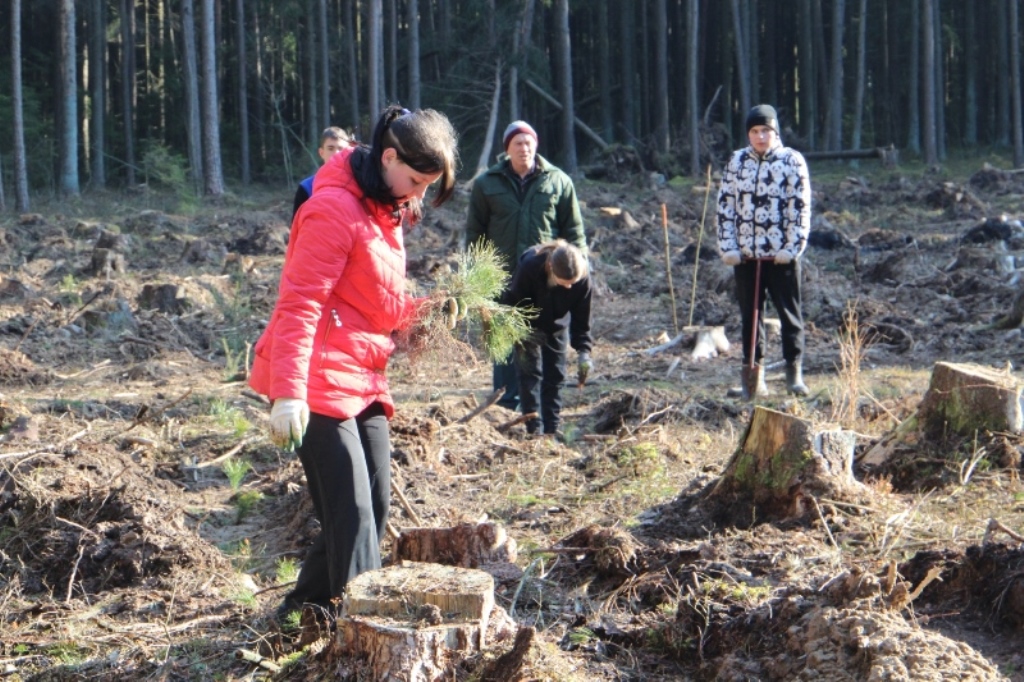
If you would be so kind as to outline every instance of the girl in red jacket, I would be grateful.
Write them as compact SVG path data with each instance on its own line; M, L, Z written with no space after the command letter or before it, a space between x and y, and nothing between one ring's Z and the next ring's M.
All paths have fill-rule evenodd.
M390 443L388 421L395 411L384 369L395 345L391 333L408 325L416 314L417 302L406 293L402 221L418 222L426 189L440 180L433 206L443 204L453 194L458 153L456 133L445 115L432 110L408 111L394 105L385 110L377 122L370 145L346 149L334 155L316 175L313 196L302 205L294 221L280 281L279 294L270 322L257 344L250 386L271 399L270 432L275 444L298 450L321 531L306 555L296 584L277 612L282 616L306 603L328 608L354 576L381 566L379 544L388 516L390 496Z

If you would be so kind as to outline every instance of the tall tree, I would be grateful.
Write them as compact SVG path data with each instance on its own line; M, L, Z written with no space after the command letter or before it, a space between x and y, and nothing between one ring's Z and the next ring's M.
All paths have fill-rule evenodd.
M89 54L90 120L91 166L90 183L93 187L100 188L106 185L105 145L106 79L106 0L92 0L90 4L91 8L89 33L90 39Z
M76 21L74 0L61 0L60 7L61 73L61 164L60 187L62 193L66 195L76 195L80 193L78 170L78 103L76 45Z
M610 32L608 10L608 0L597 0L598 26L596 39L598 44L599 96L600 100L601 128L602 136L606 142L612 142L614 138L614 123L612 103Z
M571 50L571 38L569 18L569 0L555 0L555 50L558 55L559 82L559 92L562 105L561 114L561 131L563 138L563 154L562 165L565 172L571 175L577 174L577 156L575 140L575 118Z
M863 119L863 109L866 81L866 36L867 14L867 0L860 0L858 15L859 21L858 26L857 49L857 65L853 131L852 135L851 148L860 149L861 142Z
M122 127L124 138L124 164L126 171L126 182L130 187L136 184L135 138L134 134L135 116L136 80L135 45L135 13L133 0L120 0L121 40L121 91Z
M408 83L407 98L409 109L420 109L421 95L420 48L419 19L419 11L418 0L407 0L407 20L408 30L407 45L408 67Z
M217 44L214 5L217 0L201 0L202 15L200 23L201 29L202 64L202 90L201 105L203 138L204 184L205 193L214 197L223 195L225 190L222 169L219 120L218 77L216 54Z
M669 114L668 43L668 22L666 0L655 0L655 19L654 23L655 43L655 83L652 93L655 99L654 106L655 113L654 122L654 133L655 149L662 154L667 153L670 145Z
M509 75L508 89L509 93L509 121L516 120L521 117L519 94L519 65L523 62L523 58L529 47L531 38L533 21L534 0L523 0L522 10L513 35L513 55Z
M910 38L907 83L908 130L906 147L917 154L921 151L921 84L922 80L921 61L921 4L923 0L912 0L909 4L911 15L911 20L909 30Z
M317 0L318 24L319 72L318 77L322 91L319 99L321 108L320 118L322 128L333 124L331 110L330 48L329 44L327 0Z
M922 72L924 89L923 96L923 142L924 160L926 164L933 165L938 163L938 153L936 141L935 90L935 80L932 76L935 66L935 23L931 20L932 14L932 4L934 0L923 0L921 24L923 28L923 55Z
M22 82L21 27L21 0L11 0L10 44L12 63L12 98L14 149L14 167L16 207L19 212L28 212L30 208L24 128L24 104Z
M399 101L398 75L398 32L399 22L398 18L396 0L386 0L387 48L385 52L386 58L386 86L385 91L387 101Z
M181 9L182 41L182 59L183 63L186 117L185 124L188 143L188 156L194 188L197 194L202 192L204 175L203 166L202 124L201 124L199 79L198 74L198 53L195 29L195 17L193 0L182 0Z
M800 15L800 35L798 53L799 96L800 114L800 130L810 149L814 150L817 132L816 124L817 114L817 101L814 52L812 0L801 0Z
M357 37L355 31L356 24L355 17L355 7L356 0L344 0L345 16L345 23L347 30L345 45L347 54L347 66L342 71L347 74L348 78L351 123L357 137L361 137L360 96L358 75L359 71L357 55Z
M690 132L690 175L697 176L700 172L700 143L701 143L698 93L699 87L698 51L700 34L699 29L700 0L688 0L687 45L687 95L688 125Z
M964 97L965 120L964 143L971 146L978 144L978 57L979 47L976 42L976 3L966 3L964 8L965 12L964 31L965 36L964 47L964 66L965 74Z
M833 0L832 32L831 41L831 62L829 78L830 82L827 131L828 139L827 150L840 150L842 146L843 94L843 27L845 11L845 0Z
M636 126L635 91L636 75L634 46L635 42L634 29L634 5L633 0L619 0L620 14L620 43L622 71L621 76L622 98L622 120L623 136L626 144L633 145L636 141Z
M371 129L383 107L382 83L383 77L382 69L383 65L383 15L382 0L369 0L368 11L369 12L367 29L369 33L368 40L369 51L368 60L368 102Z
M235 35L237 54L237 90L236 94L237 106L237 114L240 135L241 179L244 186L251 183L251 163L249 129L248 97L247 74L248 69L246 32L245 21L245 0L236 0L236 30Z
M1020 64L1021 54L1018 0L1009 0L1009 21L1010 33L1009 37L1011 58L1012 108L1013 154L1014 168L1024 167L1024 130L1022 126L1021 99L1021 69Z
M745 37L746 33L743 26L743 13L740 4L740 0L732 0L732 7L734 42L736 55L737 73L740 91L740 109L745 114L752 107L750 87L750 80L748 72L748 64L747 47L745 43Z

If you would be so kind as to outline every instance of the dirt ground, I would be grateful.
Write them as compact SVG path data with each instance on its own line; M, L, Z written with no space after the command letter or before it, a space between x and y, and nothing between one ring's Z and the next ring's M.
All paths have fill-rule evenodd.
M614 182L579 182L595 269L595 372L586 387L566 386L566 423L560 438L531 438L498 406L460 423L490 392L490 364L481 356L395 356L389 373L399 410L392 424L396 489L390 522L396 528L496 521L518 543L518 561L495 574L497 603L518 626L536 628L527 658L495 677L481 671L513 645L502 640L452 673L459 680L1024 680L1024 489L1020 482L1022 436L979 430L970 436L918 440L881 468L854 471L863 488L856 500L814 499L815 512L787 521L710 514L706 500L749 423L752 407L726 394L740 376L739 332L730 272L715 256L713 188L705 219L706 186L631 173ZM291 196L285 187L197 208L155 190L50 203L25 216L0 216L0 674L6 680L130 680L355 679L326 640L282 629L272 616L317 528L296 456L276 448L265 438L268 408L243 382L249 354L272 309L287 235ZM1010 320L1024 267L1023 176L971 159L963 171L814 165L814 231L803 265L809 399L784 396L779 341L769 345L769 407L820 424L854 431L858 456L914 415L937 361L974 362L1016 375L1024 362L1019 320ZM453 264L467 198L464 192L407 235L409 273L419 292L429 292L437 268ZM716 357L695 361L683 344L652 352L686 325L723 325L732 348ZM854 321L864 342L855 373L843 373L843 333ZM476 347L478 330L464 326L455 333Z

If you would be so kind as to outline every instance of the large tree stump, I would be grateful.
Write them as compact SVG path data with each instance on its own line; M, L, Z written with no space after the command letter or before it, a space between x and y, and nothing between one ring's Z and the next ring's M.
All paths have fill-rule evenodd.
M1024 415L1021 403L1024 385L1008 371L1001 371L973 364L938 362L934 367L929 387L913 418L906 420L867 451L859 462L862 466L871 467L883 464L905 445L913 445L924 439L933 441L950 436L970 437L978 430L1019 434L1024 430Z
M733 522L742 525L759 520L781 520L801 517L814 510L812 498L819 497L842 499L861 487L852 474L855 434L841 430L817 430L811 422L758 405L741 442L710 495L709 501L725 501L725 507L740 516Z
M447 528L403 528L394 549L396 559L423 562L428 562L472 568L494 563L515 562L517 558L517 546L514 538L509 538L503 527L491 522L475 524L469 523Z
M691 359L698 360L713 358L729 350L730 344L722 326L686 326L677 335L667 342L645 350L644 353L652 356L665 350L678 346L691 349Z
M433 564L403 562L397 565L362 574L347 585L342 617L338 621L338 642L343 654L358 660L370 679L382 682L433 682L451 678L455 664L484 647L488 621L494 608L493 580L489 574L478 570Z

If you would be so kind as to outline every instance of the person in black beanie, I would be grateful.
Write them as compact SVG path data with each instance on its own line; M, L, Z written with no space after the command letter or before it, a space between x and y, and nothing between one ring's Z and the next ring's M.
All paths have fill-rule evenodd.
M800 284L800 260L810 231L811 191L807 163L800 153L781 144L777 113L771 105L761 104L752 108L745 119L749 145L734 152L724 171L717 200L718 244L723 263L734 268L736 293L741 315L744 365L741 373L743 398L749 400L768 394L762 362L764 332L763 317L765 297L769 295L780 318L783 356L786 364L786 388L789 393L802 397L810 394L801 374L804 339Z

